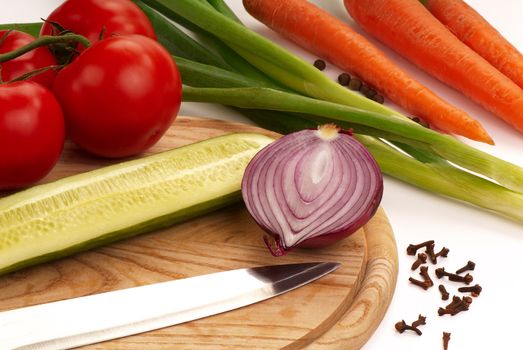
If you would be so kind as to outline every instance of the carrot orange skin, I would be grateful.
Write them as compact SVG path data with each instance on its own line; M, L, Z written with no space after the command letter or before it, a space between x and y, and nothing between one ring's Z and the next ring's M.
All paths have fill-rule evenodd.
M329 61L340 68L357 76L412 114L417 116L429 123L431 127L444 132L462 135L471 139L493 144L492 140L479 123L463 111L449 104L440 98L427 88L398 67L377 48L364 37L333 16L305 0L243 0L243 4L249 13L272 29L296 43L310 52Z
M523 90L456 37L440 22L417 0L344 0L345 6L354 20L365 30L432 75L463 93L519 130L523 132Z
M509 42L486 20L470 6L461 0L425 0L425 5L430 12L456 36L464 43L476 52L523 89L523 55Z

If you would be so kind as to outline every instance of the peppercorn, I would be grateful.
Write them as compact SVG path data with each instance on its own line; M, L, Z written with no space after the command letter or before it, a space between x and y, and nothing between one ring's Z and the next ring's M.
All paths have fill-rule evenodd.
M346 73L343 73L338 76L338 81L340 85L344 86L348 86L351 81L351 79L350 75Z
M374 96L378 94L377 93L376 90L372 89L373 88L368 88L368 89L364 94L364 96L370 99L373 99Z
M359 91L362 86L362 83L360 79L356 78L351 78L350 83L349 81L348 87L349 89L355 91Z
M417 117L415 117L411 119L413 121L424 127L429 128L429 124L425 121Z
M326 67L326 65L325 61L321 60L322 59L318 59L314 62L314 66L321 71L323 71Z
M378 103L383 104L384 102L384 97L381 95L377 93L378 94L376 94L372 97L372 101L373 100Z
M362 84L359 89L359 90L364 96L369 92L370 88L366 85Z

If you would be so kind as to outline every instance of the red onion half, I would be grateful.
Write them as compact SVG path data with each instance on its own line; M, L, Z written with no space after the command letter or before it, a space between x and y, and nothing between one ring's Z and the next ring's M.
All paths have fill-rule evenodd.
M242 195L247 208L258 225L269 234L264 239L272 254L276 256L284 255L289 249L296 246L312 248L328 245L348 236L364 225L375 213L380 203L383 191L383 180L379 166L368 150L349 133L341 132L333 123L321 126L316 130L304 130L287 135L272 143L260 151L247 166L242 183Z

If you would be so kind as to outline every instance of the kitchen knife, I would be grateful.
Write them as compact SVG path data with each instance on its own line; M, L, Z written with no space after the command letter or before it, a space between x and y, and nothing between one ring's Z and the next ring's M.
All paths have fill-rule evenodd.
M341 265L337 263L300 263L239 269L109 292L0 312L0 350L44 350L67 349L157 329L209 316L249 305L281 294L309 283L337 269Z

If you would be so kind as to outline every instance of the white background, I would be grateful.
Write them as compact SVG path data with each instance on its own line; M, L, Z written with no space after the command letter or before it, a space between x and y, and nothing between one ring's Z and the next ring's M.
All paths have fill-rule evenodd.
M400 269L396 291L391 305L381 325L363 349L442 349L441 340L442 331L450 331L452 335L449 349L521 349L521 326L523 311L523 301L520 297L523 286L522 272L523 226L470 206L436 196L387 177L382 205L387 213L395 233L399 251ZM474 274L475 280L483 286L483 292L479 298L475 299L469 311L453 317L437 317L436 309L442 304L436 287L426 292L409 284L408 279L412 274L409 269L413 259L405 254L407 244L420 242L429 239L436 240L437 250L443 246L450 248L449 258L442 262L450 270L454 270L470 259L478 263ZM477 147L523 166L523 136L459 93L445 86L401 58L373 39L369 38L399 65L444 98L472 115L481 122L496 142L496 147L473 143ZM465 0L486 18L519 49L523 52L523 32L522 28L523 0ZM55 0L0 0L0 23L35 21L45 16L62 1ZM312 63L314 58L276 35L245 13L239 0L227 0L229 4L248 26L289 48ZM224 107L198 104L183 104L181 114L249 122ZM427 317L427 325L422 328L424 333L422 337L411 334L398 335L393 326L399 320L404 319L409 323L415 320L420 312ZM341 0L320 1L314 1L366 36L352 21L344 10ZM326 72L334 78L341 72L330 67ZM457 288L457 284L448 288L452 292Z

